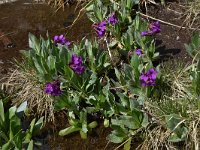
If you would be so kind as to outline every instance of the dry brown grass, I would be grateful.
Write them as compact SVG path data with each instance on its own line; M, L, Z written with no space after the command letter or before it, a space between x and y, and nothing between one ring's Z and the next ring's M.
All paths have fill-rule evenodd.
M75 4L74 3L78 6L83 5L88 2L92 0L47 0L48 5L50 5L55 8L56 8L56 11L59 11L57 10L63 9L64 11L65 7L66 6L67 6L71 4Z
M16 69L12 69L4 79L4 81L1 86L3 90L5 90L10 96L11 94L11 100L13 105L20 105L22 102L27 101L28 103L28 107L31 114L31 115L36 116L44 116L46 122L50 121L54 121L54 110L53 101L48 95L44 93L43 86L44 85L39 84L35 78L35 73L33 72L25 72L18 68Z
M183 25L184 24L185 24L191 28L192 27L195 25L200 25L200 1L198 0L191 0L193 1L188 1L188 3L187 3L182 6L185 10L182 16L184 18L185 18Z
M140 150L157 150L166 149L173 150L174 148L174 146L170 144L167 140L169 135L170 135L170 131L168 130L164 130L162 126L160 126L162 125L158 126L153 129L148 129L144 132L146 132L146 137L144 141L137 149Z
M191 84L192 84L191 80L189 79L191 66L190 65L186 65L176 60L176 66L172 65L175 63L174 61L170 62L163 68L164 80L167 80L168 86L171 89L165 89L167 90L162 92L166 93L162 95L161 99L151 99L145 102L145 107L151 115L155 122L154 126L149 126L145 131L145 139L138 149L143 150L150 150L148 149L157 150L164 149L173 150L177 150L181 149L186 150L200 150L200 113L198 107L198 100L193 93ZM172 131L166 127L165 115L173 114L174 113L179 115L183 118L182 122L188 127L188 131L186 141L179 145L174 143L168 142L168 138L172 133Z

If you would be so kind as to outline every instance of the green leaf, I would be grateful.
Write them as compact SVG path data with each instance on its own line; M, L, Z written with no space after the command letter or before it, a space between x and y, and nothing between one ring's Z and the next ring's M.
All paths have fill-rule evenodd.
M104 63L103 67L106 68L111 65L109 64L111 63Z
M49 56L48 56L47 60L47 64L50 70L55 70L56 58L57 57L51 55Z
M126 7L131 10L132 8L132 4L133 0L126 0Z
M167 126L167 127L173 131L177 125L181 120L179 116L175 114L171 114L169 115L168 115L164 118L166 118Z
M29 128L26 133L25 140L26 142L30 142L31 138L32 138L32 134L35 123L35 119L36 121L35 117L31 122L29 126Z
M12 146L12 142L9 140L7 143L2 146L2 150L10 150L11 146Z
M146 128L147 127L149 123L148 119L149 119L147 114L143 114L144 118L143 116L142 126Z
M79 131L80 133L80 135L82 139L87 139L87 133L86 133L81 130Z
M14 106L10 108L9 111L9 119L11 119L14 115L15 117L16 110L17 110L16 106Z
M27 101L24 102L17 108L16 113L19 117L22 117L23 114L27 108Z
M188 129L186 127L182 127L184 128L181 128L181 135L177 134L178 133L173 133L169 136L168 141L171 142L178 142L185 141L187 137Z
M200 116L200 100L198 100L198 104L199 114Z
M194 56L193 51L194 53L194 50L192 46L187 44L184 44L186 50L192 58Z
M33 128L32 134L34 135L41 130L44 124L43 120L44 122L44 117L41 117L35 124Z
M159 58L159 52L155 52L157 53L154 53L153 58L153 60L155 60Z
M0 100L0 118L1 120L0 121L4 122L5 121L5 116L4 116L4 106L3 106L3 103L2 100ZM0 123L1 123L1 122Z
M138 5L140 1L141 0L133 0L134 4L134 5Z
M164 7L165 5L165 0L161 0L161 3Z
M99 21L103 21L103 16L99 8L97 7L96 6L96 11L94 12Z
M196 89L195 90L197 95L199 96L200 94L200 61L199 59L197 63L196 76L195 81L192 83L195 83L196 87L195 85Z
M110 123L108 119L105 118L104 121L104 127L107 127L105 128L109 127Z
M131 148L131 142L132 138L129 138L125 144L124 143L124 148L122 149L126 150L130 150Z
M124 93L117 92L118 97L119 96L121 103L122 106L128 108L130 105L129 100L130 99L123 94Z
M117 40L113 40L113 42L112 40L110 44L109 42L109 47L112 48L116 46L117 46L118 42Z
M115 125L127 127L131 129L137 129L141 127L141 122L142 124L141 118L142 120L141 115L139 112L138 114L136 114L133 116L124 116L126 115L121 116L117 119L112 119L111 121L113 126L114 125Z
M96 82L97 78L96 73L92 73L91 77L90 75L90 80L86 87L86 90L88 90L88 88Z
M175 114L171 114L166 116L167 127L173 132L171 136L170 136L168 140L176 142L180 141L184 141L185 140L187 136L188 130L182 122L184 120L180 120L182 119L177 115Z
M27 150L33 150L33 141L32 139L29 143L28 148L27 146Z
M60 137L61 136L65 136L71 134L72 133L80 130L80 128L72 126L69 127L64 129L60 131L59 132Z
M125 137L123 136L118 136L112 133L110 135L109 133L108 140L114 143L122 143L124 141Z
M33 57L34 65L37 70L38 73L44 75L45 74L45 70L41 64L42 63L38 63L40 62L36 59L38 58Z
M94 10L94 4L91 4L86 7L86 11L89 12Z
M198 50L200 44L200 40L199 33L197 32L193 32L192 39L192 44L195 45L195 46Z
M38 53L39 55L40 47L40 42L39 41L33 34L29 33L29 47L35 50L37 54Z
M82 125L82 131L85 133L89 132L88 131L87 125L88 124L84 123Z
M54 109L57 111L61 110L65 108L69 108L70 106L68 99L66 98L69 98L64 96L64 95L59 96L61 97L55 99L55 102Z
M98 124L96 121L94 121L90 123L89 122L88 127L92 129L92 128L96 128Z

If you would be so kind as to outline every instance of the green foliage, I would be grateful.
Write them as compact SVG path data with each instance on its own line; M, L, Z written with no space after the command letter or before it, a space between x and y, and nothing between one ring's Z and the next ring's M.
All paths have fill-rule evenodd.
M60 44L56 45L48 36L46 41L41 37L38 39L30 33L29 38L29 45L31 50L23 52L25 59L28 63L28 70L33 70L36 74L39 83L43 85L54 80L59 80L61 83L60 87L62 91L62 95L50 97L54 100L54 108L56 112L62 109L67 110L67 115L70 125L64 129L60 130L59 135L64 136L68 135L74 132L79 132L82 138L86 139L88 134L92 129L97 127L99 123L103 122L105 127L110 127L112 131L108 138L111 142L118 143L125 142L124 149L130 149L131 141L132 137L142 133L153 121L153 117L149 115L148 108L145 107L145 102L151 99L160 99L160 90L162 77L158 66L154 66L153 63L159 56L155 49L155 39L151 36L141 36L141 31L148 31L148 24L135 13L134 7L140 1L124 0L118 1L100 0L90 1L90 3L87 8L87 12L88 16L94 23L98 23L107 20L113 12L117 17L118 21L117 25L107 24L105 37L101 43L97 38L92 41L83 38L79 44L74 44L68 47ZM169 141L174 142L184 141L187 137L188 132L188 128L182 119L178 114L177 107L173 107L169 108L163 107L167 111L162 114L165 118L166 128L172 132L168 139ZM156 83L159 86L142 86L140 76L152 68L156 68L158 75L156 73ZM81 57L83 66L86 68L82 74L78 74L70 67L71 59L74 54ZM123 58L125 56L124 62L120 66L112 65L112 55L110 51L118 51ZM199 42L194 34L192 45L187 46L192 56L196 55ZM193 75L193 80L198 82L198 69L197 74ZM134 50L140 48L141 50L141 55L136 54ZM33 148L33 142L29 137L29 146ZM31 126L35 125L35 120L32 120ZM30 133L34 132L34 128L30 128ZM198 92L198 84L195 90ZM98 114L95 119L94 113ZM129 56L129 52L133 53ZM164 103L168 106L168 102ZM199 63L196 68L200 66Z
M67 48L62 48L62 46L60 52L57 47L53 44L52 43L50 39L46 40L44 40L41 36L38 40L34 35L30 34L29 35L29 47L32 48L28 51L22 51L23 55L27 61L27 66L30 70L34 70L36 73L37 77L41 83L48 82L52 81L57 75L58 77L58 71L56 70L60 69L60 66L63 65L63 61L65 61L63 54L67 52ZM62 62L59 60L63 60Z
M71 134L71 133L79 131L80 134L82 139L86 139L87 137L87 132L92 129L95 128L99 124L95 121L93 121L89 123L87 123L87 112L85 111L81 111L79 117L80 115L80 119L74 117L76 116L72 113L74 112L69 112L70 118L69 117L69 122L71 126L64 129L59 132L60 137L61 136L65 136Z
M42 128L43 124L43 118L40 118L36 123L36 119L33 119L28 129L22 129L22 125L21 118L24 111L26 110L27 106L27 102L22 103L18 108L15 106L11 107L8 111L4 109L3 101L1 99L0 102L0 147L2 150L15 149L22 149L27 144L30 150L33 149L33 143L32 136L34 135Z
M95 24L105 21L107 22L105 34L103 38L90 40L84 38L78 43L68 46L54 43L47 34L47 41L43 37L38 38L29 33L29 44L30 50L22 52L25 60L26 64L18 63L22 70L37 76L35 78L40 88L44 88L46 84L56 80L60 82L61 95L53 96L48 93L43 92L44 96L53 99L54 111L59 111L64 109L67 113L67 117L69 122L69 126L59 131L59 136L66 136L78 131L82 139L86 139L89 132L101 124L112 129L111 134L107 137L111 142L120 143L124 142L124 150L130 150L133 136L139 136L144 139L146 135L145 130L153 130L154 126L161 126L161 131L170 131L166 139L170 142L179 142L186 141L190 132L190 122L199 117L194 112L199 112L200 108L199 96L200 94L200 57L199 52L200 38L198 33L194 33L191 44L185 44L187 50L194 60L192 65L186 69L191 74L192 85L193 89L186 89L183 85L172 81L177 79L179 74L169 80L165 83L164 79L168 77L161 75L160 66L155 66L154 61L158 59L159 54L156 50L155 38L152 34L145 36L141 35L141 32L150 30L153 25L150 25L136 13L140 0L93 0L88 3L86 9L89 19ZM0 145L2 149L21 149L28 144L28 149L33 149L35 142L31 139L43 125L43 118L37 120L33 119L28 129L24 131L21 128L21 118L26 107L26 103L21 104L18 108L15 106L11 108L6 112L2 101L0 101ZM147 73L150 69L154 69L159 73L154 76L157 85L143 86L141 76ZM82 58L81 63L85 69L82 74L77 74L71 66L72 58L74 54ZM116 14L117 22L115 25L107 21L112 14ZM117 52L120 56L119 64L113 62L113 53ZM141 49L141 54L137 54L135 49ZM151 82L148 76L145 82ZM150 141L155 137L151 135ZM159 137L163 135L159 131ZM151 108L148 104L154 105ZM180 79L183 81L186 77ZM165 1L161 0L162 4Z
M188 133L188 131L187 127L183 124L184 120L181 119L178 115L174 114L169 114L171 115L166 116L167 127L173 132L170 136L168 140L171 142L176 142L185 141Z
M187 51L190 55L191 56L196 59L198 59L200 56L199 57L199 52L200 38L198 33L196 32L194 32L192 36L191 43L189 44L185 44L185 45Z
M116 26L108 25L108 33L110 38L106 39L106 47L104 46L97 40L90 41L84 38L79 44L74 44L69 47L61 45L55 45L53 41L49 38L45 41L41 36L39 40L31 34L29 34L29 45L31 49L23 52L25 59L28 63L28 70L36 72L38 82L43 85L54 80L60 80L62 93L60 96L51 97L54 101L54 107L56 111L63 109L67 109L70 126L60 131L59 135L64 136L74 132L79 132L83 139L87 138L87 133L98 125L99 122L104 121L104 127L111 127L113 130L108 139L116 143L122 142L138 134L138 131L145 129L149 123L149 119L147 114L144 110L144 101L150 96L154 89L153 87L146 88L141 87L140 78L140 74L154 67L152 62L158 55L155 51L155 41L150 37L141 37L140 32L147 29L147 24L134 14L133 6L139 3L139 1L124 0L118 1L113 1L111 6L111 1L105 1L95 0L87 7L88 15L93 22L97 23L109 17L112 12L116 12L119 22ZM123 56L127 56L128 52L140 47L142 50L142 56L139 56L134 53L131 57L130 64L123 64L120 68L112 66L109 58L110 54L109 49L113 50L117 49ZM74 72L69 65L73 54L79 55L82 59L85 70L83 74L79 75ZM92 119L94 113L100 114L99 115L96 120ZM129 147L130 139L126 147Z
M194 63L192 69L191 74L191 78L193 82L193 86L194 90L198 97L200 94L200 46L199 48L200 44L200 38L198 33L196 32L194 32L192 36L191 43L189 44L185 44L186 49L188 53L189 53L191 57L193 57L195 64Z

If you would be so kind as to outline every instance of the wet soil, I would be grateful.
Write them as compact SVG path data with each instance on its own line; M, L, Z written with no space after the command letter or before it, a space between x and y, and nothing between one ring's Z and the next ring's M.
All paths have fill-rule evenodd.
M58 132L63 129L70 126L68 123L65 112L60 112L56 114L55 115L55 122L53 123L48 123L38 135L34 137L34 141L35 140L42 143L42 147L35 147L35 150L86 150L113 150L119 146L118 144L111 143L107 140L107 136L110 134L111 130L110 128L106 128L104 127L102 122L99 122L98 127L93 130L89 131L88 134L87 139L81 139L80 136L79 132L76 132L71 134L67 136L62 137L58 135ZM122 150L123 146L118 148L118 150Z
M75 41L73 42L79 41L82 37L86 36L90 36L91 32L91 22L87 19L86 15L82 15L82 16L75 24L72 28L65 29L65 27L72 24L78 13L79 8L75 12L76 5L71 5L66 7L64 11L61 10L57 12L55 12L56 9L44 4L39 3L35 2L35 3L30 0L19 0L19 1L12 3L0 4L0 31L4 32L0 36L0 74L5 73L10 66L10 62L15 58L19 59L20 55L19 50L23 50L28 48L28 37L29 31L37 36L41 35L45 37L48 30L50 37L59 34L66 34L66 38L70 41ZM8 48L3 40L5 37L9 38L16 47Z
M88 133L88 138L85 140L81 139L80 136L79 132L63 137L59 136L58 133L59 130L64 129L64 128L69 126L68 122L64 113L60 113L56 115L56 119L54 125L52 124L51 123L48 127L48 129L52 129L53 132L51 133L55 132L55 134L51 134L53 135L48 138L48 144L50 148L50 149L55 150L59 149L62 150L113 150L118 146L117 144L109 143L109 142L106 138L111 131L111 129L107 128L104 127L102 122L99 122L99 123L98 127ZM118 149L120 150L122 148Z
M180 6L182 4L177 2L172 2L174 3L170 3L165 7L160 6L158 7L152 6L148 7L147 15L161 21L161 33L160 33L156 35L156 39L157 51L159 51L161 57L161 61L169 60L169 58L172 59L176 59L181 60L184 62L188 62L192 59L188 54L185 49L184 43L189 43L191 39L191 34L194 30L186 28L183 27L185 27L183 23L185 19L185 18L182 17L182 13L184 13ZM200 24L200 22L195 25L197 28ZM173 26L176 25L180 27Z
M20 59L20 50L28 48L28 33L30 32L38 36L40 35L45 36L47 30L51 37L57 34L67 33L66 36L68 40L76 42L80 40L84 36L92 37L93 31L91 27L91 23L85 15L77 21L75 25L71 28L66 29L65 27L71 24L77 15L78 10L74 12L76 5L67 6L64 12L61 10L55 13L55 9L43 4L34 3L30 0L22 0L12 3L0 5L0 29L4 34L2 37L0 34L0 74L4 75L11 66L11 62L13 58ZM65 137L58 136L58 131L68 126L66 117L59 113L55 125L49 124L40 134L37 138L43 142L42 150L48 149L65 150L101 150L105 149L110 150L116 148L118 145L108 143L106 139L107 135L110 133L110 129L104 128L100 126L94 131L90 133L87 140L82 140L79 134L75 134ZM159 51L163 60L167 58L180 59L184 62L190 61L191 59L187 54L184 47L184 43L190 42L191 30L180 29L163 23L161 23L161 30L162 32L156 35L157 43L157 51ZM178 14L165 8L159 7L149 6L148 14L164 21L173 23L181 26L183 21ZM8 48L1 40L6 35L16 46L12 48ZM173 3L174 8L178 7L178 3Z

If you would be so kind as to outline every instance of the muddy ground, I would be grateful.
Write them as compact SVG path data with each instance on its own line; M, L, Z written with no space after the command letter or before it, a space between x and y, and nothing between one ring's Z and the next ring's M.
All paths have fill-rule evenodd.
M43 4L34 3L30 0L21 0L13 3L5 4L0 5L0 29L4 34L0 36L0 77L4 76L12 65L10 62L15 58L20 60L20 50L28 48L28 33L30 32L39 36L40 34L44 36L48 30L50 36L52 37L57 34L66 33L66 37L71 41L78 42L83 36L92 36L94 32L91 27L91 23L84 14L73 27L66 29L65 26L70 25L76 17L79 11L74 12L76 5L67 6L65 11L59 11L55 13L55 9ZM87 140L81 140L79 134L75 134L68 137L61 137L55 134L62 128L66 127L67 121L64 115L58 115L56 125L51 125L42 132L39 138L45 145L41 149L72 150L101 150L105 149L109 150L117 147L117 145L108 143L106 137L111 130L100 127L95 131L90 134ZM192 60L187 54L183 44L189 42L192 30L182 29L162 23L161 26L161 32L156 36L157 42L157 49L160 53L162 57L160 58L163 60L167 58L183 60L181 61L185 62ZM179 7L179 3L174 2L165 8L161 7L149 6L147 14L161 20L182 26L183 18L180 19L181 16L170 9L176 9ZM14 45L13 47L9 48L3 40L6 35Z
M44 4L39 3L35 2L33 4L32 0L19 0L19 1L12 3L0 4L0 30L2 34L0 32L0 68L1 66L0 73L2 74L7 72L7 70L10 66L10 62L15 58L20 59L20 50L28 49L28 33L30 32L38 36L40 35L45 36L48 30L50 37L53 37L54 35L66 33L67 40L76 42L80 40L83 36L89 36L91 32L91 23L85 15L78 20L75 25L71 28L67 29L64 27L71 25L78 13L79 8L75 11L76 6L75 4L68 7L63 11L61 10L55 13L56 9L51 7ZM7 48L7 44L4 40L7 36L14 45L14 48Z

